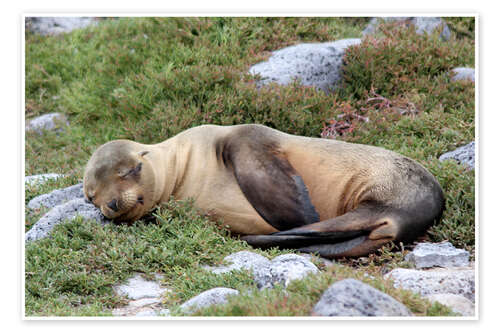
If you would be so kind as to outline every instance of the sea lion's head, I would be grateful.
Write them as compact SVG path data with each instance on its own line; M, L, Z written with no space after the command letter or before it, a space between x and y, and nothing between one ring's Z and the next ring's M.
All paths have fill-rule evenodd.
M107 143L99 147L94 153L87 164L84 176L83 187L85 198L99 208L105 217L119 221L131 222L137 220L154 207L155 174L151 163L146 156L149 152L146 146L127 140L116 140Z

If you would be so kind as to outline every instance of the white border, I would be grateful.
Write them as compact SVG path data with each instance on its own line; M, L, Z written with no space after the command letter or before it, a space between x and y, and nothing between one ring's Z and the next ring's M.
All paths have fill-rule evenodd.
M224 320L267 320L312 320L316 321L345 320L353 321L378 320L386 321L391 320L412 320L424 321L447 320L464 320L468 321L479 319L479 283L478 279L479 267L479 232L478 228L479 208L478 204L479 166L479 130L478 126L479 86L479 19L478 14L465 13L447 14L432 13L404 12L382 14L378 13L354 13L344 12L340 13L310 12L277 12L273 13L251 12L242 13L237 11L222 12L218 10L213 11L209 10L201 14L195 14L181 10L177 12L171 11L168 15L148 12L142 13L110 13L100 14L89 12L75 14L63 13L54 13L30 12L22 15L20 33L22 38L21 49L21 103L22 107L20 121L22 127L21 146L21 173L25 168L25 140L24 136L25 108L25 100L24 93L25 85L24 68L25 64L24 33L24 18L31 16L83 16L104 17L108 16L127 17L162 16L292 16L296 17L307 16L327 17L334 16L367 16L371 17L380 16L466 16L476 17L476 46L475 50L476 54L476 107L475 111L476 131L476 158L475 201L476 209L475 213L476 253L475 273L476 277L476 315L472 317L460 317L456 318L442 317L377 317L373 318L365 317L338 317L334 318L314 317L195 317L160 317L144 318L104 317L25 317L24 287L22 288L22 319L30 321L59 320L90 320L132 321L182 320ZM21 203L24 203L25 194L24 185L24 174L22 177ZM24 243L24 224L22 224L20 231L21 244ZM21 204L21 211L22 221L25 220L24 204ZM22 260L22 281L24 286L24 260ZM22 258L24 258L24 246L21 245Z

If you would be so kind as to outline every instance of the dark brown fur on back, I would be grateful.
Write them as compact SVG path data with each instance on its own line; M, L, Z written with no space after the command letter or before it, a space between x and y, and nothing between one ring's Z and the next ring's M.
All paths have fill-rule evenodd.
M225 166L233 171L237 181L245 196L262 218L278 230L285 230L319 221L319 216L311 202L308 191L301 177L289 163L286 156L281 150L279 144L270 137L261 132L261 128L254 127L240 129L238 133L232 135L229 139L225 139L219 144L222 148L216 149L216 153L220 151L222 160Z

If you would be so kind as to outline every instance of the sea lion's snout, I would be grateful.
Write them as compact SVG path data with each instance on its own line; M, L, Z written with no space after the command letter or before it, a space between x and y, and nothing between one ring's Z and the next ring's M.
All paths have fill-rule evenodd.
M107 206L112 210L115 212L118 212L117 200L115 199L111 200L113 201L108 202Z
M103 214L107 217L111 219L119 219L123 216L124 217L129 214L134 210L139 203L144 202L143 197L132 190L128 190L120 193L116 193L111 197L114 199L104 201L99 208Z

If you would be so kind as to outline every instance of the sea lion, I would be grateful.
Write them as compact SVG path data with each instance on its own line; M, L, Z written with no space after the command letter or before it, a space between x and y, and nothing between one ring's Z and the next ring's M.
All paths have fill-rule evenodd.
M442 214L444 207L444 195L439 183L426 169L416 162L397 153L376 147L333 140L290 135L261 125L246 125L224 126L205 125L189 129L159 144L147 145L127 140L111 141L98 148L91 157L86 167L84 178L84 196L99 208L106 217L120 221L136 221L160 203L168 201L172 196L176 199L193 198L196 207L224 221L231 231L253 246L296 248L303 252L315 252L327 258L359 256L369 253L391 241L410 241L426 231Z

